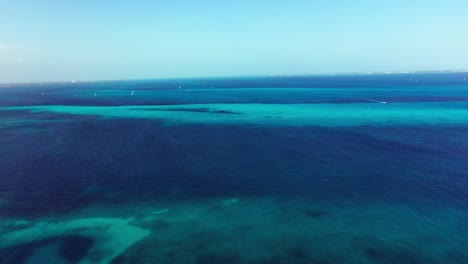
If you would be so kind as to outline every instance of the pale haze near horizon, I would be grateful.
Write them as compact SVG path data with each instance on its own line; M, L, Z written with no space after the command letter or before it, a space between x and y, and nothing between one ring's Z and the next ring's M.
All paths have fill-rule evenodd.
M400 0L392 1L246 1L109 1L0 1L0 82L16 82L163 78L286 74L318 74L338 72L401 71L459 69L468 69L468 34L466 34L468 1L404 1Z

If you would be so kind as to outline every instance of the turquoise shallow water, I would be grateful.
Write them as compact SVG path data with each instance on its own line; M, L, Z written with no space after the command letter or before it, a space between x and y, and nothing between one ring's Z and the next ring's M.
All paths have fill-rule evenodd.
M0 89L0 263L368 263L468 263L468 164L468 87L461 74L417 74L411 75L249 78L145 81L16 85Z
M334 104L193 104L154 106L71 106L57 105L16 107L6 108L6 110L29 110L32 114L44 111L54 113L77 115L85 115L100 116L106 118L133 118L156 119L168 124L216 124L249 125L296 126L324 126L328 127L355 126L382 126L405 125L411 126L418 125L438 125L465 124L468 117L468 103L460 103L443 104L437 103L393 103L389 104L385 101L370 101L366 103Z

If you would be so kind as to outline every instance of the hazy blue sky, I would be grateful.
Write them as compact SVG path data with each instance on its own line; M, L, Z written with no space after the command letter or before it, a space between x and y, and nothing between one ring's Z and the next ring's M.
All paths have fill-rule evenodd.
M176 77L279 74L292 74L369 71L405 71L427 69L468 68L468 0L395 0L391 1L357 0L353 1L339 0L258 1L252 0L224 1L220 0L176 1L143 0L139 1L55 0L0 0L0 82L70 80L120 79Z

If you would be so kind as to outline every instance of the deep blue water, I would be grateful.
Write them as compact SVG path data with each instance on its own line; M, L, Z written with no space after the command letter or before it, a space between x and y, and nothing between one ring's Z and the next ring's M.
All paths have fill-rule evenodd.
M218 218L209 216L199 222L186 222L194 228L202 230L197 237L183 235L177 221L164 220L177 227L166 234L173 240L148 236L114 259L115 263L244 263L468 263L468 200L468 124L404 125L373 125L332 127L312 126L275 126L224 124L192 124L170 125L157 119L106 118L96 115L75 115L45 111L36 113L26 110L0 111L0 182L0 216L3 221L2 232L9 233L24 227L11 225L12 220L27 219L29 227L40 221L62 221L61 217L75 218L82 211L94 206L102 208L96 215L120 216L117 207L137 208L148 203L182 204L188 207L203 207L199 201L214 201L231 197L240 205L245 201L245 208L233 209L218 219L235 219L223 228L227 235L205 223ZM40 105L113 106L122 105L182 105L190 103L335 104L370 103L369 99L397 103L435 102L449 106L453 103L468 103L468 84L460 74L441 74L305 77L253 77L249 78L141 81L17 85L0 88L0 107ZM30 242L6 246L0 252L0 263L41 263L44 245L61 244L59 251L49 250L64 263L78 263L87 253L93 238L64 233L57 237L39 238ZM268 254L259 253L264 230L255 231L260 219L280 228L271 230L269 234L284 237ZM246 233L235 231L237 217L243 224L251 222L253 227L247 232L256 245L244 248L227 243L214 250L212 245L238 239ZM311 221L319 221L317 227L333 234L311 242L306 239L315 235L305 231L299 236L296 229ZM263 200L271 198L293 219L270 219L271 205ZM379 226L375 231L364 219L376 219L385 223L391 216L396 227ZM356 228L347 224L347 232L342 231L339 221L350 221L355 216ZM242 210L253 207L259 214L246 219ZM139 209L125 209L125 217L139 214ZM174 249L176 253L158 253L160 247ZM346 220L333 213L341 210L348 212ZM352 241L344 246L331 243L338 237L340 241ZM307 217L292 217L301 209ZM162 224L157 227L145 227L155 234ZM421 252L409 245L420 245ZM194 247L203 240L207 245ZM311 203L320 209L307 208ZM407 210L416 215L412 219ZM177 246L171 243L179 239Z

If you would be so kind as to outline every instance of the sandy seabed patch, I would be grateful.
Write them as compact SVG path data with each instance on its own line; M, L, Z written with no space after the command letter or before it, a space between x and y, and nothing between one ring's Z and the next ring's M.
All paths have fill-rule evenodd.
M103 218L98 217L94 218L85 218L54 222L36 222L27 227L6 234L0 237L0 243L1 247L11 247L49 238L56 237L77 235L93 238L93 245L85 256L80 261L80 263L108 263L114 258L119 255L136 242L149 235L150 231L141 228L131 224L134 219L130 218L125 219L119 218Z

